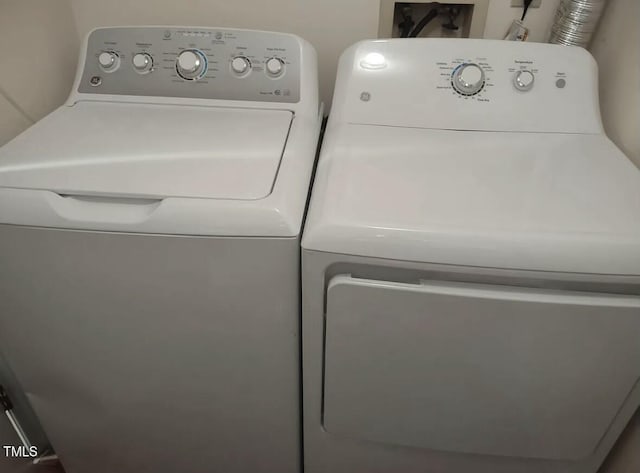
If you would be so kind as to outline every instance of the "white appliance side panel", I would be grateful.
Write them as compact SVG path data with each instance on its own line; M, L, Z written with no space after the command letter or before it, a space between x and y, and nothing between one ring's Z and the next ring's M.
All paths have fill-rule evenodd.
M553 291L466 284L428 282L410 284L357 279L342 275L332 278L327 293L323 424L329 433L386 443L446 451L555 460L579 460L592 454L640 375L640 297Z

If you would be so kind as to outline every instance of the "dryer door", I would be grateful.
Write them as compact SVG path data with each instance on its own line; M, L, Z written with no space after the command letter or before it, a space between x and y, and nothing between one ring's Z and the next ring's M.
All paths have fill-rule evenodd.
M324 397L324 426L329 432L386 443L448 451L559 460L577 460L592 453L640 376L640 297L482 285L425 281L415 284L357 279L342 275L332 278L327 291Z

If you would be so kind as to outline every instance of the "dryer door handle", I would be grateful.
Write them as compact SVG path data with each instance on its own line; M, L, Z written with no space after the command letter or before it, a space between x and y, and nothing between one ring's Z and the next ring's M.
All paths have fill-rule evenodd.
M622 294L599 292L590 292L562 289L499 285L500 284L478 283L421 279L413 283L380 280L361 278L355 278L347 274L341 274L333 277L329 283L328 289L338 285L348 285L368 287L374 289L390 290L446 296L508 301L545 303L550 304L581 304L598 307L634 307L640 309L640 299L634 294Z

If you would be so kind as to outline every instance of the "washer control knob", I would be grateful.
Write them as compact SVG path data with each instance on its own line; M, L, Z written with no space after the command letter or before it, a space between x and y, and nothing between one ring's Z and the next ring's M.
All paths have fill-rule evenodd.
M528 91L532 89L534 84L535 77L533 73L529 70L521 70L516 72L513 79L513 82L516 89L522 91Z
M201 51L194 49L188 49L181 52L178 56L176 63L176 68L177 72L183 79L190 80L196 80L201 78L206 73L207 65L206 57Z
M277 77L283 74L284 70L284 64L281 59L276 57L271 57L273 58L268 59L266 63L266 70L268 74L273 77Z
M100 53L98 57L98 61L102 69L106 72L112 72L119 68L120 63L120 59L118 54L112 51L105 51Z
M484 70L479 65L472 63L464 63L457 67L452 74L452 85L457 92L464 95L474 95L481 91L485 83L485 77Z
M135 70L139 73L143 74L147 73L151 71L153 67L153 60L152 56L146 53L138 53L133 56L132 62Z
M251 67L250 60L245 57L241 56L233 57L231 64L231 68L235 73L240 75L248 72Z

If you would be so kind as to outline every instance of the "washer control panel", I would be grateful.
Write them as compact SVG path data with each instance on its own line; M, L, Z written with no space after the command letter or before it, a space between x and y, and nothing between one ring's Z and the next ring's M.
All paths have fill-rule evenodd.
M121 27L96 29L89 35L83 70L78 89L82 94L128 95L295 103L300 101L301 47L297 37L286 34L245 30L210 28Z

